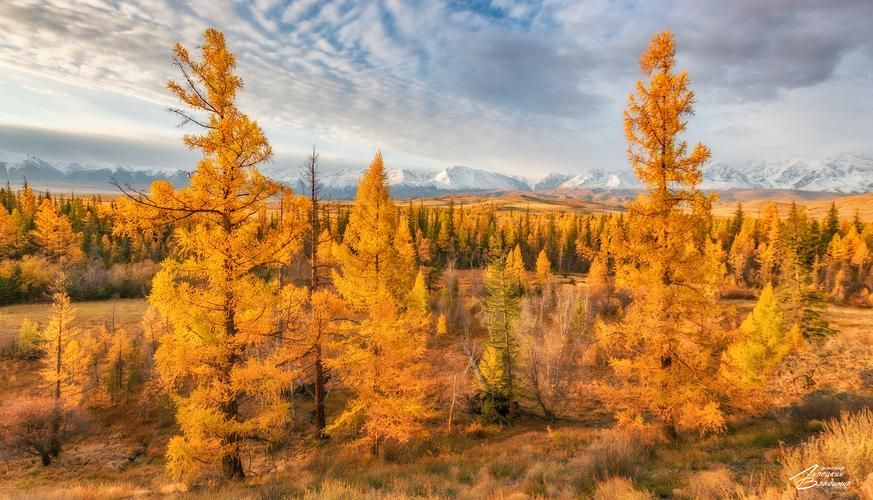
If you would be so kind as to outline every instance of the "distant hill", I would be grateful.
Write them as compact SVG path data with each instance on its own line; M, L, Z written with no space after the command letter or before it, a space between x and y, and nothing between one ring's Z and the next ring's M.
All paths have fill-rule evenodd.
M869 221L873 220L873 193L867 193L852 195L838 195L822 193L814 193L823 196L810 198L774 198L769 196L774 193L769 190L759 190L755 198L753 190L746 193L750 196L742 201L744 213L755 216L760 215L768 204L775 203L781 215L787 214L790 209L792 201L805 209L808 215L820 219L825 217L832 203L837 207L841 218L851 219L856 213L864 220ZM736 209L736 201L729 202L721 200L713 209L714 214L726 216L734 213Z

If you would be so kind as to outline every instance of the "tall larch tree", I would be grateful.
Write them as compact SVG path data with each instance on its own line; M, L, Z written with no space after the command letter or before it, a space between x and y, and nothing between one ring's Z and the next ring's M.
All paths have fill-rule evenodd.
M688 88L688 75L674 72L676 50L674 37L669 31L655 34L639 65L648 80L638 82L635 94L631 94L624 116L629 162L648 190L630 205L625 240L616 251L616 285L631 295L632 301L618 322L599 322L597 334L611 355L609 363L620 382L604 391L621 419L661 421L672 438L678 430L719 431L726 425L717 388L719 348L723 340L716 291L723 278L722 248L709 237L711 199L696 189L702 177L701 167L711 155L709 149L700 143L692 149L680 137L686 128L686 120L693 112L694 93Z
M426 365L422 360L430 318L422 299L426 294L423 275L415 269L415 252L408 227L390 196L381 153L377 154L360 182L342 244L336 248L335 255L338 265L333 274L334 284L350 309L362 321L337 345L340 355L331 360L331 365L354 392L344 411L328 428L328 432L338 433L347 429L360 437L360 442L368 446L374 455L378 455L386 440L404 444L422 429L421 421L431 413L426 403Z
M49 455L55 457L61 452L62 419L67 407L77 404L83 396L84 378L90 356L82 347L80 330L74 325L75 313L68 294L64 290L60 279L56 287L59 291L54 294L49 322L41 334L41 345L45 348L46 355L43 359L42 377L47 384L54 406L49 422Z
M166 259L154 280L149 302L166 320L172 332L162 337L156 355L156 370L173 395L181 435L171 438L167 449L168 469L178 475L193 475L205 467L219 464L226 478L239 479L245 475L241 454L249 442L265 443L278 439L292 415L290 405L281 394L295 379L281 329L300 316L300 291L279 283L278 272L299 250L306 215L305 199L292 197L290 191L263 176L257 168L271 159L272 150L261 128L234 104L243 82L235 73L236 60L220 31L208 28L204 34L200 61L194 60L182 44L175 45L173 62L184 79L167 83L169 89L188 109L171 109L182 119L182 125L195 125L201 133L184 135L184 145L203 154L186 188L176 191L169 182L156 181L149 192L134 192L128 187L118 186L129 196L120 202L118 232L132 234L143 227L151 229L179 221L174 236L178 256ZM283 217L273 225L264 222L269 202L278 208Z

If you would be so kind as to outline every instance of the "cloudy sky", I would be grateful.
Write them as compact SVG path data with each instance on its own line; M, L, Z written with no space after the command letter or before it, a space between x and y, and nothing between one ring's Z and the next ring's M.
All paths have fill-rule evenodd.
M2 0L0 10L0 151L29 153L49 159L120 163L131 166L192 168L194 157L182 149L165 82L176 75L170 62L175 41L194 48L206 26L224 30L246 84L240 106L263 125L277 153L276 163L296 170L308 148L316 144L328 166L365 166L377 148L382 148L389 166L437 169L458 164L530 176L552 172L576 173L593 167L618 168L625 164L621 111L639 73L636 61L654 32L670 28L677 36L680 67L689 71L697 98L697 115L691 119L688 140L710 144L716 161L737 162L755 159L824 158L845 152L870 153L873 147L873 0L473 0L367 0L178 0Z

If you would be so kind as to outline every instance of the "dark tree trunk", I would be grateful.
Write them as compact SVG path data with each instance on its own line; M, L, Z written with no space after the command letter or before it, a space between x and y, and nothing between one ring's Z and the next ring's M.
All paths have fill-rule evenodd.
M245 478L245 474L241 460L238 452L234 452L233 454L227 455L222 459L222 468L225 479L237 480Z
M324 430L326 425L325 408L324 401L325 397L324 378L324 368L321 356L321 346L316 344L315 355L315 406L316 432L318 437L324 437Z

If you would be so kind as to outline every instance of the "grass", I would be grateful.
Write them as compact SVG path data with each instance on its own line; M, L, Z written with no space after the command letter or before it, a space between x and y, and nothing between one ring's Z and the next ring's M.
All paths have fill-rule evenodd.
M873 416L856 412L855 416L828 423L827 416L787 412L732 422L726 434L703 438L688 436L674 443L653 442L631 432L608 428L612 421L582 410L573 422L564 421L550 426L538 419L523 420L508 428L478 425L459 413L452 434L446 434L444 422L436 422L431 434L377 459L336 439L320 443L312 441L274 452L277 471L236 484L209 482L191 486L177 483L163 471L163 455L168 437L175 431L171 419L141 419L136 411L102 411L89 432L62 454L57 464L45 469L31 461L0 455L0 498L139 498L182 495L192 498L512 498L650 498L654 496L684 498L751 497L785 489L785 474L810 460L848 467L854 476L869 472ZM873 311L831 306L825 315L839 330L837 347L850 344L856 349L873 346ZM25 394L38 386L37 362L4 359L0 364L0 402ZM112 320L112 301L77 303L79 326L88 327ZM0 307L0 325L18 325L24 316L43 323L48 313L48 305ZM117 322L133 328L147 304L141 300L120 300L114 305ZM147 453L134 463L120 468L116 458L147 442ZM814 404L821 406L836 405L842 393L824 392ZM343 397L339 390L328 401L330 414L335 415ZM739 314L746 312L753 301L730 301ZM473 274L461 273L462 280L476 280Z
M117 325L129 329L137 329L141 318L148 307L146 299L117 299L119 300L91 301L74 303L76 314L76 325L83 329L96 328L102 325L111 323L114 317ZM39 303L37 304L26 304L12 305L0 307L0 347L4 346L16 339L23 319L29 319L42 327L46 324L50 315L50 303Z
M798 196L794 201L798 206L805 208L807 214L814 218L821 219L825 217L833 202L834 203L842 219L851 220L857 212L862 219L867 220L873 219L873 193L865 193L863 194L820 198L816 196L812 199L804 199ZM760 216L767 205L771 203L775 204L781 216L787 216L791 206L791 199L772 202L772 197L768 198L765 191L757 192L751 190L750 194L754 197L742 201L744 213L751 216ZM738 202L731 200L717 203L713 208L713 216L733 216Z
M844 413L840 418L827 422L822 433L810 439L800 446L789 451L782 460L786 479L814 464L818 464L823 467L843 467L849 479L858 484L862 483L873 470L873 410L868 408L855 413Z

